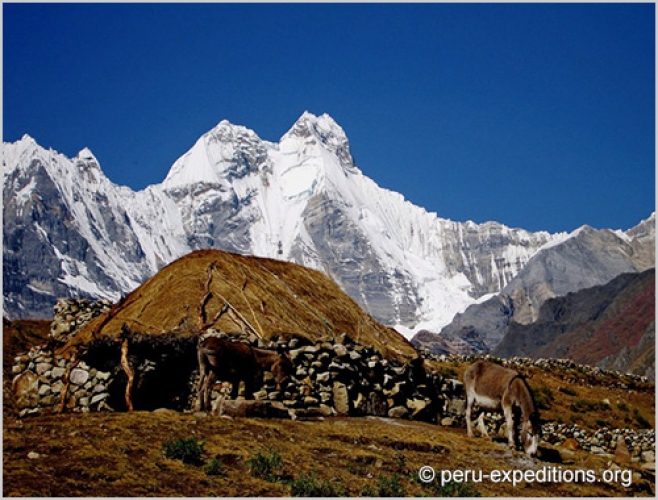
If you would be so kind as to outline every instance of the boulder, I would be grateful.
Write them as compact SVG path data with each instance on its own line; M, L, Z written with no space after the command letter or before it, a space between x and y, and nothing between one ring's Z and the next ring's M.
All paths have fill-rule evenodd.
M398 406L391 408L388 412L388 417L393 418L403 418L407 416L409 412L408 411L406 407L402 406Z
M251 400L222 400L219 405L218 412L219 416L258 418L291 418L289 411L283 404L278 402Z
M623 436L619 436L616 446L614 454L614 459L615 463L620 464L629 464L632 458Z
M12 384L16 399L17 406L21 409L35 407L38 403L39 396L38 392L39 388L39 380L37 375L30 371L27 371L15 377Z

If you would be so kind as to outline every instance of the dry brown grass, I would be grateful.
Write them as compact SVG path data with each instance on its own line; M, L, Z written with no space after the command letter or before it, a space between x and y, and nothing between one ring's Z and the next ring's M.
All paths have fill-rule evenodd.
M340 335L343 331L360 343L374 347L388 357L408 359L415 356L415 351L409 342L397 332L380 324L367 314L329 278L320 272L286 262L233 254L217 250L195 251L167 266L126 297L124 308L103 327L101 335L116 336L120 333L122 325L126 324L134 331L151 335L173 332L188 334L194 331L199 317L199 305L205 295L209 269L213 268L210 289L213 295L206 305L207 318L213 318L224 305L226 299L263 338L268 339L276 335L298 335L312 340ZM212 326L227 332L239 332L244 323L230 313L226 313ZM106 315L102 315L81 330L67 347L89 342L93 337L92 332Z
M345 496L359 496L367 490L376 491L381 477L389 479L397 477L403 496L436 496L436 492L415 479L420 466L431 465L438 469L463 470L524 469L558 465L540 460L530 460L521 453L511 451L502 444L465 436L464 430L442 428L429 424L381 419L330 419L320 422L242 419L230 420L186 414L136 412L132 413L43 416L20 421L6 417L4 429L4 496L289 496L291 491L286 481L298 479L305 471L341 489ZM642 492L646 481L636 481L630 491L618 485L557 483L513 485L486 481L473 485L482 496L624 496ZM164 457L162 444L181 437L196 437L204 441L204 460L215 458L223 464L224 476L208 476L202 468ZM280 481L272 482L251 476L248 461L260 452L267 454L276 449L283 459ZM601 471L607 467L604 459L578 450L565 458L562 469L586 468ZM29 452L38 452L39 458L28 459Z

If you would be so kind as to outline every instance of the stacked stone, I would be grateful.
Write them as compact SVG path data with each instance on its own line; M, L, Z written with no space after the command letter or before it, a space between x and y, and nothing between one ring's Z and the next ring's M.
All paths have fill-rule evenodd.
M13 388L16 395L16 401L21 417L46 412L56 412L60 408L63 394L65 390L67 372L69 383L65 407L67 411L86 412L110 409L106 402L109 397L108 387L112 374L94 369L82 361L73 367L70 361L42 347L34 347L27 353L17 356L12 371L15 375L13 382Z
M51 326L50 336L54 339L60 342L66 342L75 331L101 314L110 310L112 303L108 300L103 300L93 301L89 299L71 299L59 298L54 307L54 317Z
M617 449L620 437L623 439L633 462L653 462L655 455L655 432L652 428L648 430L618 429L602 428L592 433L582 428L577 424L571 425L549 422L542 425L542 441L559 446L566 446L580 449L601 455L614 454ZM500 413L484 412L484 422L488 433L495 436L506 437L506 426L504 418Z
M655 452L655 431L651 429L647 430L635 430L627 428L621 429L612 429L605 427L598 430L593 433L589 433L576 424L572 425L549 423L543 425L543 439L548 442L559 446L569 439L575 440L580 448L598 454L610 454L616 451L620 436L624 440L632 457L639 461L642 454L646 452Z
M624 373L617 371L603 369L599 367L586 365L577 364L573 360L567 359L537 358L514 357L508 359L496 357L489 354L485 355L464 355L460 354L438 355L431 354L428 350L424 350L421 355L426 359L431 359L440 362L451 362L468 363L483 359L489 361L494 362L513 369L519 369L533 367L541 368L548 371L559 370L574 370L585 375L600 378L608 377L619 380L617 384L613 384L614 387L625 389L627 383L648 383L653 382L647 377L629 373Z
M371 347L360 345L345 335L331 340L319 340L309 345L302 345L299 339L259 345L267 348L288 351L296 369L294 376L281 390L277 390L272 375L265 372L262 389L254 394L255 399L265 401L278 401L297 413L323 416L338 415L362 416L369 415L397 418L406 418L455 425L463 413L463 391L461 381L447 380L436 374L427 374L420 363L401 364L387 359ZM224 384L219 390L213 391L213 397L227 396L228 386Z

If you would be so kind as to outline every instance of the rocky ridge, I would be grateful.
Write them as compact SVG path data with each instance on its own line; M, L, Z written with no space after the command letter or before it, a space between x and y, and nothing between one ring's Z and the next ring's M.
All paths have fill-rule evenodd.
M607 284L622 274L643 272L655 266L655 214L627 232L599 230L584 226L566 237L548 244L537 252L526 265L499 293L488 299L472 305L454 317L451 323L443 328L434 338L425 332L414 341L438 353L487 353L492 351L505 339L513 325L531 325L539 319L542 306L547 300L565 296L571 293ZM520 354L543 355L539 353L525 352ZM562 357L553 353L550 357Z

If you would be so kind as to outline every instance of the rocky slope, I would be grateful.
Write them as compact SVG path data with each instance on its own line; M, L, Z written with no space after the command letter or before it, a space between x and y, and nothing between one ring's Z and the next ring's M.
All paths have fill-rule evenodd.
M548 244L542 248L514 278L496 295L479 303L469 306L462 314L457 314L451 323L441 330L440 334L432 340L426 334L422 345L437 353L451 352L466 353L491 351L506 337L512 323L524 325L530 324L538 319L542 305L550 298L564 296L572 292L605 284L624 273L642 272L654 266L655 214L627 232L597 230L585 225L566 237Z
M605 285L579 291L566 296L547 300L541 307L537 320L526 325L515 322L510 323L506 337L492 352L500 357L527 356L547 358L569 358L579 363L596 365L655 378L655 269L636 274L623 274Z
M171 168L164 181L137 192L113 184L103 173L95 156L86 148L72 159L39 146L29 135L4 147L3 169L4 237L4 311L11 318L48 317L57 297L78 296L116 300L175 259L195 249L212 248L291 261L322 270L377 319L410 334L424 326L436 331L461 310L484 294L497 292L511 281L540 247L560 236L544 232L532 233L493 222L483 224L461 223L443 219L408 202L399 194L380 188L356 167L345 131L328 116L305 113L277 143L264 141L249 129L223 121L200 138Z

